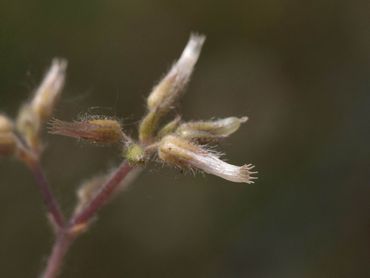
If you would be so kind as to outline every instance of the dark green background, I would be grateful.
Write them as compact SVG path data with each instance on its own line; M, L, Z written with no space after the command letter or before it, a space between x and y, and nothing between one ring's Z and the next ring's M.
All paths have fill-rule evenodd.
M144 100L153 85L180 54L192 30L207 34L207 40L190 86L178 110L187 119L206 119L217 117L249 115L250 120L238 133L224 142L218 149L226 152L228 161L236 164L255 163L259 172L259 181L254 185L234 184L212 176L185 174L153 163L129 190L104 209L90 231L78 240L67 257L62 277L250 277L369 277L370 247L370 22L368 1L321 0L307 1L286 0L210 1L117 1L38 1L0 0L0 110L14 117L20 104L28 98L54 57L64 57L69 60L68 77L63 97L56 110L56 117L71 120L84 113L113 115L123 119L126 129L133 131L145 109ZM36 277L41 272L50 249L52 238L40 198L30 174L20 163L9 159L0 159L0 277ZM85 179L104 172L120 162L120 154L118 149L97 147L46 134L47 148L43 161L54 190L66 211L72 211L78 185Z

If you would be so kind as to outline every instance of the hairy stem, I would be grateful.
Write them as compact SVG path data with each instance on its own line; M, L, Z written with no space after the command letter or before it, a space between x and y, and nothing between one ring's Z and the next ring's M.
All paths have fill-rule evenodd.
M48 260L47 265L42 277L45 278L55 278L59 273L63 263L63 260L70 246L80 233L87 227L90 220L94 217L98 210L104 206L110 198L116 191L123 180L130 172L134 168L124 161L111 175L103 185L101 189L88 205L80 212L75 215L66 223L64 228L60 229L52 250L51 254Z
M49 214L53 222L58 228L62 228L65 223L64 217L60 209L59 205L52 192L42 168L38 161L34 160L27 164L31 171L34 176L37 185Z
M65 223L65 219L58 202L55 197L50 187L43 169L40 163L40 154L36 150L32 150L25 142L25 141L19 134L16 138L18 149L17 158L27 166L32 173L36 182L37 187L41 194L41 196L46 207L49 218L53 225L56 231L64 227Z
M67 231L63 229L59 233L54 244L51 254L48 260L46 268L42 276L44 278L56 278L59 273L60 272L63 261L63 259L73 241L75 237L75 236L72 235Z
M102 187L98 194L92 200L84 209L73 217L70 221L70 225L71 227L83 224L88 222L95 214L109 199L123 180L127 175L133 168L128 162L124 161L111 175Z

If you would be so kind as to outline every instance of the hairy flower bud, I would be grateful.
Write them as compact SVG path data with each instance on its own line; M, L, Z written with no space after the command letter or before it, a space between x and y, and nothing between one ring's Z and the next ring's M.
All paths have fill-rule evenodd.
M189 80L192 72L200 54L202 46L205 40L205 36L201 35L192 34L178 61L173 65L171 69L159 83L154 87L147 100L147 105L149 112L142 121L139 128L139 134L140 140L144 142L151 138L156 129L161 118L162 118L172 109L175 102L179 97L183 91Z
M230 117L226 118L212 121L200 121L184 123L179 126L176 132L180 137L195 140L202 142L207 142L211 140L222 138L226 137L237 131L242 123L246 122L248 118L246 117L239 118L235 117Z
M89 119L81 121L67 122L55 119L50 122L50 133L55 134L81 139L94 143L105 144L111 144L118 143L127 138L122 131L121 124L117 120L111 119Z
M50 116L57 100L58 99L65 82L65 73L67 65L66 61L62 59L53 59L52 64L50 68L44 78L41 84L36 91L34 97L31 102L32 109L35 113L42 121L47 120Z
M153 90L149 96L147 102L148 107L151 111L158 107L169 108L177 98L183 90L188 82L195 65L199 57L201 50L203 44L205 40L205 36L201 35L192 34L181 56L168 73Z
M23 136L28 145L32 147L33 150L38 150L40 146L40 138L39 138L42 125L50 116L63 87L65 78L65 72L67 64L65 60L54 59L51 66L40 85L36 91L32 100L21 107L16 121L17 129Z
M253 167L251 164L240 166L235 166L222 161L219 156L185 139L172 135L168 135L161 140L158 150L158 155L160 159L169 164L180 167L191 167L202 170L207 173L212 174L233 182L249 183L253 183L256 177L250 176L258 172L252 172Z
M162 113L159 111L153 110L155 111L149 111L147 115L143 118L139 126L139 140L146 143L150 140L153 134L157 128L159 121L161 117Z

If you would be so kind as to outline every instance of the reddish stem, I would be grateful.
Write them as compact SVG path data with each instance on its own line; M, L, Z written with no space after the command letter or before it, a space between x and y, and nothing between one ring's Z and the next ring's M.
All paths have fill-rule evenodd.
M65 256L70 246L83 229L81 231L78 227L87 225L97 212L101 208L105 205L112 195L116 191L123 180L133 168L128 163L124 161L111 175L108 179L102 186L101 190L97 194L93 200L79 213L75 215L65 224L64 228L59 230L57 238L55 242L44 273L42 277L45 278L55 278L59 273Z
M42 196L42 198L47 208L49 215L51 215L53 221L57 226L58 228L62 228L65 223L64 217L61 211L58 203L50 189L50 188L45 175L38 161L31 161L28 165L35 178L38 188Z
M60 272L64 257L73 241L75 237L68 233L68 231L64 230L60 230L60 232L57 237L53 247L52 252L48 260L46 269L45 270L42 276L44 278L56 278L59 273Z
M87 223L104 204L108 201L112 194L117 188L123 180L127 175L133 168L128 162L124 161L111 175L102 187L100 191L90 203L87 207L73 217L70 221L70 225L71 227L82 224Z

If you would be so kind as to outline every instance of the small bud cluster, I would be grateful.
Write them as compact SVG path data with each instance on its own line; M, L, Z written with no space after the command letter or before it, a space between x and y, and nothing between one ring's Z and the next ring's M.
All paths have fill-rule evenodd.
M214 143L229 136L238 130L248 119L247 117L230 117L216 120L183 122L179 116L161 126L161 121L174 107L189 81L205 40L205 36L192 34L180 57L165 76L153 89L146 100L147 112L140 123L138 130L139 137L136 141L125 135L119 122L113 119L105 118L93 118L80 121L68 122L57 120L51 121L50 132L52 133L89 141L95 143L105 144L122 143L124 157L133 165L143 165L147 160L155 155L164 163L172 166L190 169L197 169L220 177L233 182L253 183L255 179L252 165L235 166L221 160L219 155L207 148L205 144Z

